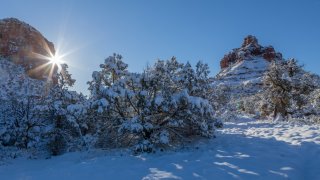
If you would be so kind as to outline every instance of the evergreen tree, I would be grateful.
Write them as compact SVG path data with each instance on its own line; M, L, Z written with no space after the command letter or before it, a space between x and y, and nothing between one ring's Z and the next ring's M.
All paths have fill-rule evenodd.
M89 82L91 94L92 107L98 114L94 113L90 114L97 120L98 127L100 134L100 139L98 144L107 147L135 147L136 151L151 151L156 147L166 147L183 143L189 141L191 136L204 136L209 137L213 136L214 127L213 127L215 120L213 116L214 112L208 100L201 98L206 96L197 92L199 96L193 95L199 87L195 87L197 80L201 81L201 77L196 77L196 74L189 63L185 65L178 62L174 57L166 61L158 60L153 67L147 69L141 74L127 72L127 65L123 63L119 55L115 55L108 58L103 65L100 66L102 70L93 73L93 80Z
M293 114L295 110L300 109L307 103L306 98L315 88L314 80L311 74L303 70L302 66L298 65L297 61L294 59L290 59L286 61L275 61L271 63L269 69L265 75L264 80L264 96L269 103L268 107L273 109L273 118L280 117L287 117L288 113Z

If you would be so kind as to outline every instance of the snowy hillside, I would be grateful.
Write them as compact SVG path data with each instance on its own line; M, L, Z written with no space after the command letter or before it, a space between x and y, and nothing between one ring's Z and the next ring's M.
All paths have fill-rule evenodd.
M263 75L266 71L269 65L269 62L260 57L255 57L257 58L250 59L246 59L242 61L236 63L231 66L221 70L221 71L216 77L216 81L214 81L213 85L216 86L226 86L233 90L231 91L236 94L241 93L245 93L247 94L259 92L262 85L262 79Z
M320 125L315 125L311 126L286 123L275 123L263 121L257 121L247 117L243 117L236 122L229 122L225 124L225 128L219 131L216 138L198 143L197 148L159 154L144 154L137 156L132 156L125 153L115 152L107 152L95 151L71 153L49 159L32 160L22 159L18 159L2 162L0 169L1 179L5 180L28 179L32 180L53 179L67 180L96 179L206 179L290 179L294 180L305 179L315 180L320 178Z
M3 87L0 90L0 98L2 98L6 97L6 93L7 93L4 87L5 86L7 86L8 82L9 78L10 80L10 75L13 71L14 72L18 74L22 74L23 72L22 68L17 68L17 66L10 62L4 59L0 59L0 87Z
M275 51L273 47L271 46L264 47L259 44L257 38L250 35L245 38L243 43L240 48L236 48L234 49L223 57L220 62L221 70L216 76L213 85L215 87L227 86L231 90L232 96L246 95L250 95L261 91L262 83L262 78L267 70L270 62L277 61L282 61L282 54Z
M1 86L0 93L0 99L4 99L8 98L10 91L14 91L15 94L34 95L38 95L44 92L46 82L44 81L33 79L28 76L25 72L24 68L9 61L7 59L1 58L0 61L0 88ZM25 88L20 88L23 87Z

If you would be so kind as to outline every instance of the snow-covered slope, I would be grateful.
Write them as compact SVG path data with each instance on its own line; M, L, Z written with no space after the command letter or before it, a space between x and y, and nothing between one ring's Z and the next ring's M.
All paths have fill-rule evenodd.
M0 170L1 180L29 179L31 180L40 179L78 180L85 179L294 179L311 179L320 179L320 125L305 125L301 126L296 124L282 123L272 123L265 121L258 121L246 117L242 117L235 122L227 122L224 129L220 130L217 138L204 142L198 144L197 148L175 152L160 154L145 154L138 156L132 156L118 152L105 154L100 152L95 151L71 153L45 160L32 160L18 159L7 162L0 166Z
M19 65L17 65L10 61L0 57L0 99L5 99L7 98L9 93L14 92L14 94L19 95L17 94L32 95L39 95L45 91L46 85L46 81L39 80L30 78L26 73L24 69L24 68Z
M255 57L257 58L250 59L246 59L242 61L236 63L231 66L224 69L216 76L214 84L216 86L220 86L224 85L225 86L230 87L233 93L240 94L238 93L249 94L258 92L261 90L262 82L262 78L268 67L269 63L269 62L260 57Z
M23 68L3 58L0 58L0 95L0 99L5 99L7 96L7 89L11 78L12 79L18 79L18 77L22 76L25 74Z
M4 64L4 63L1 63L4 62L4 61L1 62L1 60L0 61L0 87L2 83L3 84L9 79L9 75L5 65Z
M215 80L213 84L216 87L225 86L229 87L233 96L240 95L247 95L259 92L261 90L262 82L262 78L267 70L270 62L282 60L282 55L274 50L272 46L264 47L259 44L257 39L253 36L249 36L245 38L243 43L241 47L233 49L232 51L224 56L220 63L221 65L221 71L216 75Z

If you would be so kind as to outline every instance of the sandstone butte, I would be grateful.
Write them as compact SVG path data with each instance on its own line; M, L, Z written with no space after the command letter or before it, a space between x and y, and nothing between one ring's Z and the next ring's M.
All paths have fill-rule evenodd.
M50 57L55 54L55 49L53 43L48 41L40 32L33 27L26 23L17 19L13 18L8 18L0 20L0 56L4 57L8 59L16 64L23 66L27 73L31 78L42 80L49 79L50 69L54 75L57 71L57 67L52 67L52 64L47 64L49 60L44 57ZM50 78L56 83L56 77L54 76Z
M244 41L241 47L233 49L230 53L227 54L221 59L220 64L221 69L227 68L228 67L235 63L240 62L246 59L250 59L255 57L259 57L259 56L266 60L270 62L278 59L282 60L282 54L278 52L276 52L274 48L271 46L264 47L259 44L257 39L255 36L249 35L245 37Z

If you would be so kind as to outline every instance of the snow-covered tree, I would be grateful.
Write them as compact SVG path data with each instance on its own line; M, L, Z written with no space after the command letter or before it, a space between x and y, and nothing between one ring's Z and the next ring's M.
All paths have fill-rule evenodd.
M107 58L106 57L104 64L100 64L101 71L99 72L95 71L92 75L93 79L92 81L88 82L89 86L89 88L92 97L97 97L101 96L101 91L104 87L108 87L113 85L116 81L123 77L127 74L127 67L129 66L122 61L122 56L117 54L112 54L114 55Z
M22 67L13 64L8 61L4 60L0 62L10 69L8 73L6 73L7 81L2 88L0 100L0 143L4 146L11 146L28 149L33 148L44 151L48 150L48 144L52 154L59 154L73 142L80 133L79 123L81 122L74 118L78 112L68 106L77 105L83 102L84 98L76 93L68 90L68 87L72 85L74 81L67 70L67 65L62 64L59 72L55 75L58 79L57 83L33 79L27 76ZM82 97L82 101L79 99Z
M298 65L298 62L294 59L290 59L286 61L275 61L271 63L269 69L265 75L264 80L264 94L266 105L263 106L266 108L273 109L273 117L285 117L289 114L293 114L297 110L301 109L307 102L307 98L310 93L315 89L316 85L313 78L313 75L303 70L302 66Z
M166 147L191 141L193 136L204 136L209 137L213 136L215 119L213 109L208 100L203 98L206 96L194 90L200 89L196 85L196 81L206 81L207 76L202 77L197 75L188 63L185 65L178 62L175 57L166 61L158 60L153 67L148 68L141 74L127 72L127 65L123 63L120 55L113 55L105 60L104 64L100 65L102 71L97 71L93 73L93 80L89 82L91 94L92 108L96 111L90 115L95 118L97 122L100 139L98 144L110 147L135 147L137 151L151 151L155 147Z
M43 83L29 78L23 74L17 74L10 74L8 78L7 83L3 88L7 94L1 98L0 113L0 143L5 146L14 146L22 148L28 148L37 146L41 144L41 140L43 137L42 131L45 127L46 120L43 118L41 113L39 113L38 108L42 101L40 95L43 90Z
M58 83L49 86L48 93L44 98L45 102L42 107L43 111L49 115L48 118L51 124L51 127L47 133L49 140L49 144L48 142L49 149L53 155L61 154L65 151L67 151L71 148L81 148L84 142L82 138L85 133L87 129L86 123L84 119L85 118L86 110L85 106L86 100L84 96L73 91L68 90L69 87L73 86L75 80L71 78L71 75L68 71L68 66L65 64L61 64L61 68L57 75Z
M196 65L196 71L195 69L196 77L196 84L193 86L196 86L195 93L196 96L199 96L206 99L210 99L211 100L214 93L214 91L212 87L213 78L209 76L210 72L208 64L204 64L203 62L199 61L198 61Z

